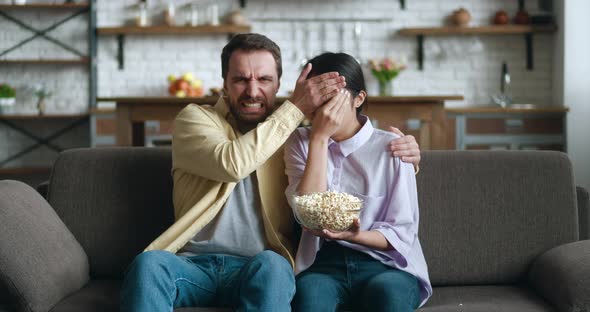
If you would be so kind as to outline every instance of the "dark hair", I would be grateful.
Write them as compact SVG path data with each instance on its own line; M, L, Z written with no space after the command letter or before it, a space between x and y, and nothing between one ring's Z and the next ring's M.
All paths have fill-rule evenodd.
M308 63L312 63L312 70L309 74L308 77L316 76L324 73L336 71L337 72L346 79L346 89L350 91L352 96L354 97L358 96L361 91L366 89L365 82L361 66L353 57L345 53L336 53L326 52L311 59ZM357 109L357 114L361 112L363 107L367 102L367 97L365 97L364 101Z
M237 50L240 50L248 52L253 51L264 50L270 52L275 60L278 77L280 80L282 73L282 64L280 48L277 44L265 36L260 34L253 33L237 34L229 41L223 49L221 54L222 68L222 78L225 79L228 71L229 60L233 52Z

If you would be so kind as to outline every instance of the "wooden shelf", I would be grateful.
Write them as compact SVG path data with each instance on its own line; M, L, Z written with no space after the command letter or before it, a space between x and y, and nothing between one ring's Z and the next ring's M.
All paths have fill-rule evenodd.
M465 27L455 27L451 26L443 27L417 28L404 28L397 31L401 35L417 35L434 36L457 35L508 35L512 34L514 35L532 33L551 33L556 31L557 27L554 25L489 25L485 26Z
M19 168L13 167L8 167L4 168L0 168L0 174L7 175L19 175L40 174L46 174L50 173L51 167L23 167Z
M81 58L79 59L0 59L0 64L51 64L64 65L89 64L89 58Z
M112 27L105 27L97 28L98 35L129 35L127 34L139 35L162 34L162 35L171 34L228 34L249 32L251 27L250 26L230 25L220 25L218 26L206 25L191 27L193 26L173 26L160 25L156 26L150 26L142 27L134 26Z
M119 67L122 71L124 67L124 47L125 35L188 35L211 34L226 34L231 38L232 35L236 33L245 33L250 31L251 27L248 25L244 26L238 25L221 25L215 26L211 25L191 26L177 26L157 25L142 27L135 26L105 27L97 28L97 33L100 35L116 35L118 43L117 56Z
M73 9L81 9L90 7L88 3L65 3L61 4L43 3L31 3L22 5L8 4L0 4L0 10L16 10L21 9L25 10L48 9L62 9L66 10Z
M0 119L9 120L26 120L49 119L72 119L88 117L90 115L87 113L83 113L81 114L50 114L46 115L24 114L0 114Z
M90 110L90 114L93 115L111 115L116 113L116 108L114 107L112 108L93 108Z
M417 56L419 69L422 70L424 61L424 36L431 36L469 35L524 35L526 48L526 59L527 69L531 70L534 68L533 61L533 34L538 33L552 33L558 30L556 25L487 25L485 26L463 27L453 26L437 27L415 28L403 28L398 31L399 35L416 36L417 40Z

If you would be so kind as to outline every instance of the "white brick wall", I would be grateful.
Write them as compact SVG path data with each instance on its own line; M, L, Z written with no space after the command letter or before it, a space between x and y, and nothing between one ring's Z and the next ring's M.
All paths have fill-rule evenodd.
M489 104L489 95L499 89L501 62L507 60L513 79L512 89L516 100L551 105L552 35L536 35L534 39L535 71L526 71L524 36L426 37L426 58L423 71L417 71L416 38L396 35L396 31L403 27L441 25L448 14L461 6L467 8L473 16L472 24L488 24L495 10L506 9L512 16L517 8L517 0L494 1L477 0L465 1L436 1L432 0L406 1L406 10L401 10L398 1L384 0L346 1L281 0L249 1L244 12L252 22L252 31L263 33L278 43L282 48L284 73L280 94L285 95L292 88L299 73L299 60L305 56L311 56L325 49L332 51L340 51L340 26L345 28L344 51L352 54L356 52L353 34L354 21L339 22L334 19L363 19L360 56L364 59L389 55L407 57L410 66L394 83L394 92L399 95L432 94L463 94L467 100L461 103L450 103L450 105L476 105ZM227 39L223 36L127 36L125 50L125 70L117 70L115 37L101 37L99 45L99 96L109 96L146 94L155 96L166 94L166 75L191 71L204 81L205 89L221 86L219 54ZM98 20L99 26L119 25L133 17L133 1L99 1ZM238 1L218 1L221 14L228 12ZM160 16L166 1L150 1L155 16ZM376 94L376 80L367 75L369 93ZM527 9L533 12L537 7L537 1L526 1ZM464 53L478 41L482 50ZM322 44L319 39L324 28L326 32L326 43ZM310 44L306 47L304 33L308 30ZM314 21L293 22L292 19L314 19ZM441 50L438 54L432 54L433 49ZM178 11L179 20L185 15Z
M504 9L514 16L518 2L514 0L406 0L406 9L401 11L398 0L352 0L330 1L300 0L248 0L244 14L252 21L252 31L263 33L278 43L282 47L284 72L280 94L285 95L292 88L299 73L299 60L305 56L311 56L325 48L331 51L340 51L340 26L345 28L344 52L355 54L352 18L361 19L363 33L360 43L362 60L390 55L407 58L409 68L394 81L394 93L401 95L463 94L466 101L448 103L449 106L489 104L489 95L499 90L501 62L507 60L512 78L512 90L515 101L539 103L546 105L561 105L552 101L553 35L534 35L534 71L526 71L525 44L523 36L483 36L425 37L426 57L423 71L417 70L416 38L399 36L395 33L402 27L439 26L452 11L460 7L468 9L473 17L472 25L486 25L495 11ZM98 95L102 97L147 95L154 96L167 94L167 75L190 71L203 80L205 89L221 86L220 52L227 40L225 35L129 36L125 43L125 69L119 71L116 58L117 44L115 36L100 36L98 44ZM56 93L48 102L48 110L74 112L86 109L87 85L84 68L72 66L57 69L49 66L0 66L0 81L9 80L21 90L33 81L45 81ZM121 25L134 17L136 0L97 0L98 27ZM51 33L86 51L85 30L86 19L80 17ZM9 57L63 56L62 49L40 39L29 44ZM29 35L16 25L0 18L0 50ZM60 18L64 13L21 13L38 28ZM167 0L148 0L154 20L160 19ZM238 0L219 0L220 15L225 14L238 4ZM0 157L4 155L8 130L0 127ZM33 99L21 92L23 110L34 106ZM369 94L375 94L377 89L375 79L367 75ZM526 6L530 13L537 8L537 0L526 0ZM321 45L319 38L325 26L327 43ZM307 52L303 34L306 29L310 32ZM180 8L176 14L181 21L186 14ZM466 53L479 43L482 49ZM314 20L295 22L288 20L304 18ZM178 5L190 2L177 0Z

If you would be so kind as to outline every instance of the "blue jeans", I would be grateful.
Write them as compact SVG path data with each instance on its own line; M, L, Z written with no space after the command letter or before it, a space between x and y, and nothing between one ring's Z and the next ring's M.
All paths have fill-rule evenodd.
M249 258L217 254L202 255L191 257L182 257L166 251L153 251L145 252L137 256L128 269L121 289L121 311L164 311L168 312L180 307L229 307L242 311L291 311L290 304L295 292L295 283L293 271L288 261L276 253L268 250Z
M420 290L418 280L411 274L387 266L365 254L332 242L326 242L317 254L314 264L303 272L297 275L296 284L296 292L293 304L293 311L335 311L345 309L351 309L361 311L394 311L398 312L413 311L420 305Z

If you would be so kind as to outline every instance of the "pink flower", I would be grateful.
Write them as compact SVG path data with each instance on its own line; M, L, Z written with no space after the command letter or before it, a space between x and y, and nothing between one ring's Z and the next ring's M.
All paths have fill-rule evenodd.
M393 66L392 62L391 61L391 60L386 58L385 60L384 58L382 65L383 63L383 68L386 70L391 70Z

